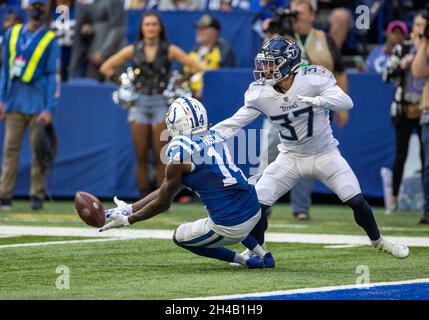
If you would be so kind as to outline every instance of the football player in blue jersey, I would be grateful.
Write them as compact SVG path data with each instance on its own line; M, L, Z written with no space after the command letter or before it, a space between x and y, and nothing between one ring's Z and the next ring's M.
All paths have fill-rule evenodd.
M180 225L174 232L173 241L178 245L198 255L235 263L252 268L273 268L275 264L272 254L261 247L253 236L248 235L261 218L261 210L254 185L248 183L243 173L233 162L224 138L220 136L214 131L208 129L207 113L204 107L197 99L183 97L175 100L168 110L166 121L168 130L173 137L168 146L167 151L168 163L166 167L166 176L160 188L141 200L131 205L119 200L115 197L116 208L106 210L105 215L113 220L100 229L100 231L127 226L142 220L146 220L168 210L176 194L184 187L188 188L198 194L204 204L208 214L207 218ZM240 255L224 246L241 243L256 256Z

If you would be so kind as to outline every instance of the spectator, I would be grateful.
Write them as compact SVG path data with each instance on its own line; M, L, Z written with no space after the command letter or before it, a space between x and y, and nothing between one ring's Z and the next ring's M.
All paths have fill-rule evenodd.
M159 0L158 3L157 9L161 11L174 11L178 10L191 11L200 11L205 9L205 0Z
M425 81L420 107L422 108L422 112L420 122L422 129L421 135L424 155L423 172L424 207L424 213L419 223L425 224L429 224L429 29L428 22L426 19L426 26L424 32L417 37L416 38L416 42L417 52L415 58L412 63L412 75L418 79L424 79Z
M18 11L14 9L10 9L2 21L2 34L3 34L11 27L17 24L17 23L21 23L22 21L21 17Z
M127 46L107 60L101 67L101 73L114 81L117 77L114 72L128 61L133 61L134 67L142 70L137 85L139 97L137 105L131 108L128 115L136 154L137 166L137 178L141 199L149 193L148 154L149 136L152 136L152 144L157 162L157 182L158 188L164 178L165 165L161 158L162 147L166 144L161 139L161 134L166 128L165 118L168 108L165 98L162 94L165 89L169 79L172 61L176 60L183 65L189 65L192 72L199 71L200 67L196 62L188 57L180 48L167 42L163 25L161 19L157 13L149 11L144 13L141 24L140 39L133 44Z
M347 39L349 32L353 25L353 18L350 12L347 8L341 7L333 10L330 16L329 21L329 34L335 43L339 50L342 50Z
M313 28L313 24L315 20L315 11L314 4L308 0L293 0L291 3L291 9L297 11L298 15L293 20L294 37L301 49L302 55L302 63L305 65L314 64L323 66L334 73L339 86L346 92L348 87L347 77L345 73L345 66L342 60L341 54L332 39L325 32ZM313 184L313 180L303 179L291 190L291 201L294 217L301 220L309 219L309 211L311 203L311 193ZM279 142L278 135L274 126L268 122L264 122L264 128L268 134L268 145L263 147L268 155L268 159L262 159L260 164L259 171L262 172L268 164L274 160L278 153L276 149ZM344 127L348 120L348 111L343 112L337 112L335 115L337 126L340 128Z
M407 157L408 151L409 140L413 131L416 130L420 140L421 162L424 163L423 150L423 146L421 142L421 127L419 123L420 113L419 105L424 84L424 80L418 80L414 78L411 72L411 65L414 59L417 48L421 43L418 35L424 32L426 21L420 14L414 18L411 39L395 46L387 62L383 75L384 81L395 80L396 86L391 111L392 122L395 128L396 146L395 160L393 166L392 197L392 202L387 209L389 211L395 211L398 205L397 199L402 178L404 166Z
M388 58L392 52L394 46L401 43L405 40L408 35L408 29L405 23L401 21L396 20L389 23L386 30L387 37L386 39L386 43L378 46L371 51L367 59L367 71L370 72L382 73L386 64Z
M73 43L75 35L76 19L76 8L74 0L56 0L51 11L52 13L51 29L55 32L57 40L61 50L61 77L62 81L68 81L68 76L71 58Z
M125 46L126 38L125 13L121 0L94 0L89 4L81 4L77 7L76 38L72 52L71 63L71 77L78 77L85 76L101 81L105 78L99 73L99 68L103 62L118 51Z
M289 3L289 0L251 0L250 2L250 6L249 10L252 12L256 12L257 13L260 20L264 20L267 19L272 18L274 9L286 7Z
M2 27L0 35L0 68L2 64L1 55L2 57L3 43L3 39L4 35L8 29L19 23L22 23L21 18L19 11L19 9L9 8L5 8L5 12L6 12L2 20Z
M270 20L273 16L276 9L288 6L289 0L251 0L250 4L249 11L254 12L256 15L255 21L253 26L253 30L257 33L263 38L265 37L264 31Z
M21 21L22 19L22 10L17 6L12 6L6 1L1 1L0 4L0 20L2 23L2 27L0 30L0 35L3 36L4 34L10 26L14 25L17 21Z
M221 27L219 20L209 15L204 15L197 21L195 25L197 29L196 41L196 45L189 54L192 59L199 62L202 66L204 70L218 69L224 67L235 67L236 65L235 56L230 46L225 40L221 38L219 34ZM203 87L203 72L199 72L190 79L190 86L196 99L201 99Z
M11 209L13 193L18 169L20 148L26 127L30 126L30 142L33 152L31 170L31 186L30 193L32 210L38 210L43 208L45 181L42 166L34 151L36 149L35 140L38 123L49 125L52 121L52 114L56 107L59 93L59 86L57 82L57 74L60 62L60 52L54 33L46 28L48 17L46 8L47 0L30 0L30 7L28 13L29 22L24 26L19 24L8 30L5 37L3 55L3 61L8 62L2 65L0 81L0 118L5 120L5 131L2 168L0 183L0 204L2 209Z
M318 0L317 15L315 24L324 30L328 30L328 32L334 42L342 52L350 31L353 26L353 18L350 9L354 7L348 0Z

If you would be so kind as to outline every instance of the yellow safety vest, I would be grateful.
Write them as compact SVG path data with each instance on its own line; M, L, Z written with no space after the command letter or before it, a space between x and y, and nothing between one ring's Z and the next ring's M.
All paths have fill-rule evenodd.
M55 33L49 30L42 38L37 45L30 59L27 63L25 71L21 78L22 81L28 83L32 81L35 71L40 60L47 47L50 43L55 37ZM17 24L12 28L11 35L9 43L9 50L10 54L9 63L9 68L12 68L15 60L16 54L16 48L20 32L23 27L23 24Z
M203 70L211 70L220 68L220 64L222 56L220 51L218 47L214 47L213 49L204 56L199 59L197 51L193 51L188 54L190 58L202 64ZM202 90L203 84L203 72L201 72L196 74L191 78L190 82L190 86L193 91L198 91Z

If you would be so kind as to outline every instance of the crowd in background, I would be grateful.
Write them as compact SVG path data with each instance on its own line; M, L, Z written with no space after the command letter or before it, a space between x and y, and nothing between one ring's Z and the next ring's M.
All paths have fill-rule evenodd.
M190 11L248 11L255 14L254 30L264 37L264 32L274 15L274 10L290 5L291 0L103 0L48 0L48 7L51 27L57 35L57 39L61 48L62 64L62 80L66 81L71 77L86 77L103 80L98 69L105 60L126 45L127 10ZM362 71L376 72L380 73L394 44L400 41L401 36L397 28L407 37L403 27L385 29L391 20L401 20L405 26L411 26L413 17L424 5L424 1L384 0L360 0L354 1L332 0L308 0L317 14L314 23L315 28L325 31L333 41L343 56L346 67L356 68ZM25 9L28 5L29 0L1 0L0 5L0 17L2 21L1 36L12 25L26 20ZM371 16L370 30L360 30L355 27L355 21L359 14L355 12L356 7L361 4L376 8L376 15ZM387 43L381 44L384 35ZM235 66L232 62L224 66ZM370 53L366 64L363 62ZM378 31L385 28L384 34Z

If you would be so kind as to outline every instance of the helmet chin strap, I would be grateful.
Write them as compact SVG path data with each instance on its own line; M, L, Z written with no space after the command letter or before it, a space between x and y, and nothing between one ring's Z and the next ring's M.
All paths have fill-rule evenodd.
M284 77L277 81L276 81L274 85L276 85L282 81L286 79L292 75L298 73L299 71L299 67L300 65L299 64L297 65L292 69L290 73L289 73Z

